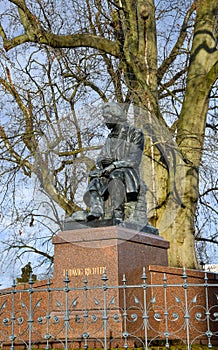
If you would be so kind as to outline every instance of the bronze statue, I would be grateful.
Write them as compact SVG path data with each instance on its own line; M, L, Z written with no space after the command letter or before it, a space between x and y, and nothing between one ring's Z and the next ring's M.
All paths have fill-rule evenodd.
M144 147L144 136L141 130L127 124L126 120L126 116L122 108L116 103L105 103L102 109L103 117L106 125L111 131L107 138L104 146L101 151L96 163L96 170L92 171L89 175L91 179L84 197L84 201L90 210L87 216L88 220L103 218L105 213L104 208L104 203L109 197L111 201L111 214L115 223L121 222L125 219L124 210L124 206L125 202L136 202L140 188L140 175L139 168Z
M89 176L90 180L83 198L85 203L90 211L83 211L75 213L70 218L65 221L65 229L72 228L70 221L79 222L89 226L111 225L108 220L114 225L119 225L141 231L158 234L158 230L152 226L148 224L147 215L147 210L145 197L146 191L146 187L140 176L140 165L144 148L144 135L142 130L128 124L125 112L118 103L111 102L103 105L102 110L103 116L106 126L111 130L98 157L96 163L96 169L90 172ZM78 227L74 224L73 227Z

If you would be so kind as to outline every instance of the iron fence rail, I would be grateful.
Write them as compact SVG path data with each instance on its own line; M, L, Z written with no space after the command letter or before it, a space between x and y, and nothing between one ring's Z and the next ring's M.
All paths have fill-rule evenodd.
M131 347L142 347L146 349L157 344L168 347L172 344L186 344L186 349L191 349L194 344L206 344L209 348L218 343L218 281L209 284L207 272L204 276L203 283L189 283L185 268L181 277L181 283L168 283L168 277L164 272L161 282L153 284L148 281L144 268L138 285L129 285L124 274L121 285L109 285L106 270L99 281L99 285L90 285L85 275L82 286L74 287L67 274L64 279L62 287L53 285L52 280L34 283L31 277L28 283L28 289L14 283L10 289L0 291L0 344L3 349L28 348L29 350L35 348L62 348L66 350L73 347L94 348L102 348L106 349L120 347L126 348Z

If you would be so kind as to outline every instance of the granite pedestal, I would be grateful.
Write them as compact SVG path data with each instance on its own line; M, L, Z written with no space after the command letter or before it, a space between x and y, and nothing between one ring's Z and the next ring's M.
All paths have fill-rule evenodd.
M68 275L74 286L81 286L86 275L89 284L94 285L98 284L105 270L107 274L108 284L115 285L121 284L124 273L129 283L140 283L143 267L150 265L157 265L168 266L167 250L169 247L169 243L159 236L148 234L117 226L107 227L89 228L59 232L59 234L53 238L53 243L55 247L54 256L54 283L58 285L62 282L67 271Z
M142 283L142 279L143 267L153 264L157 265L168 266L167 250L170 245L160 236L137 231L117 226L104 227L86 228L63 231L53 238L54 249L54 276L53 281L54 287L58 287L62 285L67 272L70 281L68 285L71 289L68 295L71 305L76 303L77 311L71 310L71 313L76 321L78 318L78 309L82 314L85 312L87 320L90 320L89 325L89 333L93 333L97 338L102 339L105 334L100 325L102 320L105 303L107 304L107 321L109 326L107 329L107 339L119 337L124 333L125 329L121 316L123 312L124 304L126 309L131 309L130 305L134 298L143 299L143 289L132 288L127 290L125 295L123 289L117 288L124 283L131 285L138 285ZM80 322L80 317L79 321L74 324L74 334L81 334L84 320ZM133 322L131 328L131 332L134 332L139 326L137 322ZM59 304L64 304L64 300L65 296L58 295ZM99 285L99 289L95 287Z

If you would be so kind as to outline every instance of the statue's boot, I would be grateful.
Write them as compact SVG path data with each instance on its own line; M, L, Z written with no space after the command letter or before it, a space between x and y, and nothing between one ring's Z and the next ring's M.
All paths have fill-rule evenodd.
M136 206L136 202L134 201L129 201L131 202L126 202L125 205L125 217L126 217L128 221L133 221L134 219L134 215Z
M113 222L116 224L118 224L124 220L124 205L125 191L125 187L122 181L118 179L113 179L110 183L108 187L109 194L111 199L112 213Z
M121 208L114 209L112 214L113 224L117 225L124 221L124 211L123 207L119 207Z
M104 212L103 200L97 192L93 191L91 191L90 194L90 211L87 216L87 219L90 220L98 219L104 216Z

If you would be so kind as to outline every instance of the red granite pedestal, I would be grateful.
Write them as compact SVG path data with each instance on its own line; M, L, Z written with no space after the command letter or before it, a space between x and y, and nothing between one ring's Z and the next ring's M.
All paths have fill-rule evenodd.
M67 271L68 275L74 286L81 286L86 275L89 284L94 285L98 284L105 270L106 272L109 284L114 285L119 285L122 281L124 273L129 284L140 283L140 278L144 267L150 265L157 265L168 266L167 250L170 244L161 237L157 235L143 233L129 229L117 226L90 228L60 232L52 241L55 247L54 256L54 284L58 286L62 282Z
M68 285L71 291L67 294L71 304L75 304L76 308L71 308L71 315L75 321L72 328L73 330L71 337L75 338L84 333L84 321L88 325L88 334L94 334L95 338L102 339L107 335L107 339L112 339L120 338L125 331L125 327L122 320L123 310L128 309L134 298L143 299L143 289L132 288L125 291L118 287L125 283L129 285L138 285L142 283L143 267L153 264L158 265L167 266L168 262L167 251L170 244L158 235L148 234L117 226L111 226L109 227L87 228L60 232L53 240L54 248L54 276L53 281L54 287L58 287L63 286L63 281L67 273L70 281ZM106 335L102 327L102 321L104 318L105 305L107 310L107 319L108 325ZM65 296L60 294L57 297L59 301L59 305L64 303ZM131 332L139 326L136 321L131 327ZM54 304L54 309L57 316L57 309ZM85 313L86 317L81 316Z

